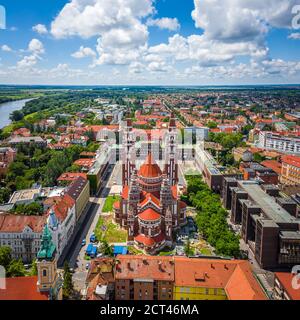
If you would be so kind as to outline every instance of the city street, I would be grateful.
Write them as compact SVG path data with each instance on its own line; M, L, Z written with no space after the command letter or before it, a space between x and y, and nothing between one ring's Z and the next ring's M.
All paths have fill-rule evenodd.
M118 164L112 168L112 172L108 171L102 187L100 189L97 196L90 198L91 205L85 216L83 221L70 248L69 249L65 260L69 262L70 268L73 268L74 272L73 277L74 285L76 289L81 290L85 287L85 280L87 275L86 264L89 262L84 259L86 247L81 245L83 239L86 239L86 244L88 244L90 237L94 230L101 214L103 206L113 184L113 183L117 178L120 172L120 165Z

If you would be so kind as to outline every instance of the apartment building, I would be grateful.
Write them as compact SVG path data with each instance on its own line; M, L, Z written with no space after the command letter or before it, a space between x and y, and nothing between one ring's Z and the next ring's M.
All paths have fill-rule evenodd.
M141 255L137 256L127 255L118 255L115 259L111 258L100 258L93 261L89 270L87 280L87 300L106 300L111 297L113 291L115 300L266 300L267 298L263 290L253 274L250 263L244 260L232 260L208 259L164 256L151 256Z
M76 221L78 221L81 215L87 206L89 202L90 192L90 182L82 177L80 175L76 180L75 179L67 189L66 194L67 194L75 201Z
M173 300L174 267L174 261L168 257L132 256L117 256L116 262L115 279L115 300Z
M281 180L282 183L290 185L300 185L300 157L288 155L289 156L283 156L282 159Z
M260 131L259 135L258 146L259 148L263 148L269 150L275 150L279 152L291 154L295 154L300 155L300 138L298 137L292 137L284 136L278 133Z
M4 177L5 176L8 169L8 166L15 160L17 153L15 149L8 147L3 147L1 148L0 149L0 177Z
M300 221L297 217L297 206L296 202L290 199L284 199L279 196L279 190L277 186L267 185L260 186L256 181L238 181L234 179L224 178L223 191L222 196L224 205L227 209L231 210L230 219L232 223L241 225L241 236L245 243L249 244L249 249L253 252L256 260L262 268L271 268L288 267L300 263Z
M46 216L25 216L2 213L0 215L0 246L9 246L12 251L12 258L17 259L21 259L25 263L30 263L34 259L35 259L41 245L41 239L43 231L43 228L46 223Z

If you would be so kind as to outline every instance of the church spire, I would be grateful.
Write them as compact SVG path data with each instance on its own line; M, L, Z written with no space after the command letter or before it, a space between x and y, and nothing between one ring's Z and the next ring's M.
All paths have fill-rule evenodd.
M52 260L55 256L56 250L56 248L53 242L52 241L52 236L50 232L47 223L44 228L43 234L42 237L42 244L40 249L37 255L37 258L40 259Z

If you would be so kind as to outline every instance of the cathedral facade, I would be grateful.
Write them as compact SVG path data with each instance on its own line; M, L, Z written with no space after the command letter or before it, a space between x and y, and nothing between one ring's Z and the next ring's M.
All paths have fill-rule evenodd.
M169 128L164 138L165 148L165 158L163 171L155 161L150 150L145 162L138 169L135 162L135 139L131 120L127 120L124 130L122 161L122 171L123 189L120 201L114 203L115 222L128 231L128 241L132 241L136 247L149 254L154 254L166 246L172 246L174 236L174 232L186 223L186 206L184 202L180 201L178 194L178 165L176 159L176 154L177 150L176 145L177 133L175 120L172 114L170 121Z

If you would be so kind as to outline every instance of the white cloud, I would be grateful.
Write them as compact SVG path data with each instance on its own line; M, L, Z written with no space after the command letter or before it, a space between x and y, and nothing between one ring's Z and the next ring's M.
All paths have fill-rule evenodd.
M12 52L13 51L9 46L4 44L4 45L1 46L1 50L5 52Z
M17 68L24 69L29 69L34 67L41 58L41 55L45 53L45 50L42 42L37 39L33 39L29 42L27 52L31 53L30 54L25 56L19 61L17 63Z
M96 52L90 48L88 47L81 46L78 51L74 52L71 56L78 59L87 57L91 57L95 58L96 56Z
M180 29L180 25L177 18L169 18L163 17L165 18L153 19L148 19L147 24L149 26L156 26L160 28L161 29L166 29L170 31L176 31Z
M45 52L43 44L40 40L36 39L32 39L29 44L28 47L28 51L31 52L36 55L43 54Z
M48 31L45 25L41 24L38 24L32 27L33 32L34 31L41 35L49 33L48 32Z
M51 33L56 38L65 38L74 36L78 36L83 38L98 37L97 52L99 56L95 64L128 64L139 56L139 53L147 43L148 37L148 32L147 27L141 20L154 12L153 0L115 0L113 6L110 0L72 0L70 3L66 4L51 25Z

